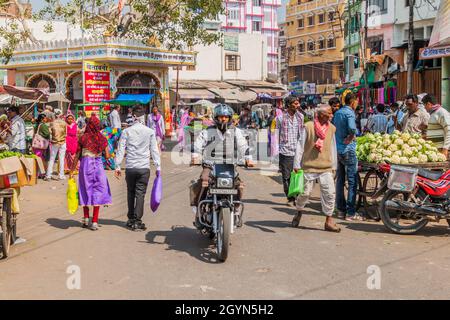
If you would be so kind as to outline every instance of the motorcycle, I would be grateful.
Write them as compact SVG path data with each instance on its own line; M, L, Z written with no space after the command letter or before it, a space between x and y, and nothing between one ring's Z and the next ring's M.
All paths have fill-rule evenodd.
M426 226L431 221L439 222L440 219L446 219L450 226L450 170L443 172L426 170L422 168L418 169L404 168L399 171L409 171L411 179L400 179L396 182L394 176L399 167L391 166L388 187L389 191L385 195L380 205L380 213L381 219L386 227L392 232L400 234L412 234L417 232ZM411 182L411 190L408 190L408 183Z
M202 190L197 209L195 225L205 236L208 236L215 241L218 259L223 262L227 260L230 242L230 237L234 232L237 227L242 227L242 217L244 206L242 202L237 200L238 190L235 183L238 176L235 165L231 164L213 164L208 187ZM239 203L240 210L236 210Z

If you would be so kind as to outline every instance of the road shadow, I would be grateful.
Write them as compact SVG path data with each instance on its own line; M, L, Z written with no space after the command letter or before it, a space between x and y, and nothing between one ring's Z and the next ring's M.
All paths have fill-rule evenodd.
M313 204L306 207L304 213L306 215L310 215L321 216L325 217L325 215L321 213L321 207L320 202L317 206L313 205ZM272 209L280 212L285 213L292 216L296 214L297 213L297 209L294 207L284 207L280 208L276 207L272 207ZM312 211L307 209L317 210L316 211Z
M215 249L213 245L213 241L207 237L202 235L195 229L189 228L185 226L172 226L172 230L164 231L151 231L146 234L146 241L151 244L167 246L166 250L173 250L189 254L191 256L203 262L208 263L215 264L220 262L217 258ZM163 243L156 240L160 237L164 238Z
M283 193L271 193L271 196L274 197L286 198L286 195Z
M277 228L281 229L291 227L291 225L289 221L281 221L269 220L265 220L263 221L248 221L244 223L247 226L258 229L264 232L272 233L276 233L277 232L269 228Z
M245 199L244 202L244 204L253 204L270 205L277 205L282 206L286 204L282 203L279 203L267 200L253 199Z
M395 235L395 234L386 228L382 223L369 222L363 223L365 222L346 222L348 221L341 222L341 220L337 220L338 223L344 227L350 230L368 233L375 233ZM450 231L448 227L441 225L428 225L418 232L412 235L414 236L433 237L449 237Z
M80 228L82 227L82 223L80 221L72 220L66 220L54 218L48 218L47 220L46 218L46 223L55 228L66 230L70 228Z
M271 179L277 183L282 184L282 179L281 175L277 175L279 176L270 176L270 180Z

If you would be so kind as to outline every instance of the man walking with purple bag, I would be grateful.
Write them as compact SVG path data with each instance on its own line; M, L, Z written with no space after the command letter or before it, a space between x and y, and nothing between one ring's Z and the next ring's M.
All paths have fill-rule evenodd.
M120 139L115 161L117 167L115 173L116 177L120 178L122 174L120 168L126 152L126 169L125 173L127 185L128 201L128 216L127 227L134 231L142 231L146 230L146 225L142 222L142 218L144 211L144 202L150 176L150 155L153 160L156 170L156 176L161 175L161 162L155 130L145 126L145 111L141 106L136 106L133 112L136 120L134 124L127 128L123 131Z

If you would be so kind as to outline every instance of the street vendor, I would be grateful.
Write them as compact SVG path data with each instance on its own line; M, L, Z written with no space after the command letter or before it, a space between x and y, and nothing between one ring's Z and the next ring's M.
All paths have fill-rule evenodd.
M419 103L417 95L408 95L405 100L408 112L404 116L400 124L397 125L397 129L404 132L415 133L420 133L425 138L427 134L428 122L431 116L424 110L419 107Z

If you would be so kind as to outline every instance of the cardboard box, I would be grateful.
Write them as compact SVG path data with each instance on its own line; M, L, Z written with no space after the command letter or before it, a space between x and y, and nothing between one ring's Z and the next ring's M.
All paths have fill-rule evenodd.
M26 158L24 157L20 159L26 170L26 172L28 179L28 186L32 186L36 185L38 181L37 178L38 177L37 170L37 160L33 158Z
M29 181L27 174L27 170L20 159L17 157L9 157L11 158L0 159L0 188L17 188L22 187L28 185Z

